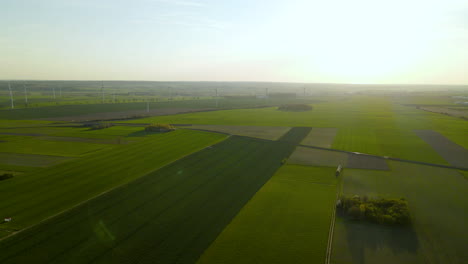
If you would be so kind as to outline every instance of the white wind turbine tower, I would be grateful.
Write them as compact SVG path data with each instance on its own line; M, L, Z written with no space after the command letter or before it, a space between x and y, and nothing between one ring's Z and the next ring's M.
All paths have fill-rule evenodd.
M11 107L11 109L14 109L14 104L13 95L12 93L10 81L9 80L8 85L10 95Z
M102 81L101 86L101 92L102 100L101 98L103 104L104 102L104 81Z
M147 109L146 110L148 114L150 110L149 101L148 96L146 99L147 103Z
M26 87L25 82L23 82L24 91L25 99L25 103L27 107L28 105L28 96Z

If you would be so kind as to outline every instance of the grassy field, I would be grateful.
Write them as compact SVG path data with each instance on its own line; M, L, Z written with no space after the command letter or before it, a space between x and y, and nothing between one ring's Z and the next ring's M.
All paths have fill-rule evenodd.
M32 228L0 242L0 262L5 264L22 262L47 263L152 263L156 260L160 263L193 263L210 244L245 204L275 172L281 165L284 158L290 155L295 145L310 131L303 129L297 129L281 140L274 142L262 141L241 137L233 137L218 144L189 156L138 179L122 187L90 201L83 205ZM41 213L29 206L22 209L28 213L17 214L20 219L35 218ZM159 156L170 153L160 153L144 159L146 163L159 164ZM179 143L184 140L181 136L167 135L164 141L160 140L149 148L160 145L171 137ZM205 133L184 131L185 137L206 136ZM52 197L61 197L65 188L65 183L61 182L59 188L62 189ZM101 174L92 175L94 186L98 183L97 177L103 178ZM50 204L51 198L34 204L40 208L42 203ZM123 167L112 174L125 174ZM142 164L133 163L131 167L141 169ZM210 140L219 136L207 135ZM45 210L47 206L42 206L39 211ZM172 152L176 148L172 141ZM134 154L126 151L128 157ZM297 142L291 142L295 136ZM80 184L80 193L84 186ZM323 182L331 182L327 178ZM200 142L202 137L195 141Z
M0 172L14 172L14 177L0 182L0 217L13 217L13 222L0 224L0 239L21 229L25 230L0 241L0 263L207 263L319 263L324 261L330 221L337 185L334 173L337 163L346 164L339 189L350 196L354 194L408 199L413 223L411 227L392 227L352 221L337 215L333 244L332 263L463 263L468 257L465 248L468 243L465 224L468 217L467 172L384 160L373 161L366 156L297 147L301 144L449 165L442 156L416 133L420 130L432 130L468 150L468 125L463 119L417 109L418 105L454 106L449 92L425 95L389 93L384 92L301 97L297 99L213 99L206 91L198 96L173 95L167 90L148 95L146 82L142 87L121 87L126 101L101 103L95 88L81 87L76 97L50 101L50 87L41 87L30 97L39 107L0 111ZM80 124L27 119L57 117L100 116L104 113L132 113L146 110L145 98L150 99L150 108L163 115L179 109L202 110L217 108L253 108L188 113L122 121L136 126L117 125L106 129L92 130ZM185 129L169 133L146 133L143 128L144 123L192 124L186 128L217 131L235 136ZM309 103L314 109L306 112L286 112L270 106L284 103ZM8 97L0 95L0 107L8 108ZM185 83L179 83L182 92Z
M24 140L11 142L9 141L0 143L2 153L3 152L24 154L47 155L54 156L75 157L79 157L92 152L99 151L109 151L113 146L109 145L79 142L57 141L44 140L32 137Z
M337 132L337 128L313 128L312 130L306 138L301 143L305 145L316 146L326 148L331 148L331 147L333 143Z
M24 154L6 153L0 152L0 163L9 165L20 166L43 167L50 166L68 160L67 158L58 156L50 156L40 155Z
M263 139L272 140L276 140L289 131L290 127L277 127L255 126L233 126L211 125L193 125L188 127L188 128L205 130L214 131L236 135L245 136Z
M222 135L197 131L179 130L171 133L149 135L136 143L125 145L120 145L110 151L100 151L75 160L70 160L44 170L40 170L5 181L0 184L0 211L5 215L15 218L11 223L2 225L0 229L7 227L20 229L38 222L47 217L59 212L109 189L136 179L184 156L226 138Z
M322 150L303 147L297 147L294 152L288 160L288 163L293 164L305 165L314 166L321 166L337 168L341 163L341 165L346 166L348 158L348 154L340 152Z
M409 203L412 220L412 227L406 228L393 228L371 224L358 223L337 217L333 249L333 263L464 263L468 257L466 249L468 234L466 227L466 219L468 219L468 199L466 195L468 188L468 182L458 171L440 168L397 162L390 162L392 170L387 172L381 171L345 169L343 176L343 192L348 195L362 195L386 197L392 198L405 197Z
M135 111L143 111L138 115L144 115L147 108L147 100L144 98L138 102L114 103L109 102L103 103L99 103L99 101L84 102L81 104L50 105L48 106L11 109L0 110L0 119L10 119L14 120L27 119L50 118L87 115L99 113ZM213 99L197 99L189 98L183 99L179 98L178 100L164 101L157 99L158 101L150 100L149 105L151 110L173 108L184 109L206 109L241 108L258 107L268 105L279 105L298 101L306 103L318 102L313 98L297 99L270 99L266 100L258 99L217 99L218 103Z
M334 169L288 165L282 167L260 190L239 213L201 257L197 264L222 263L324 263L331 215L336 192Z
M331 147L339 149L392 157L443 164L447 164L445 160L439 155L425 142L414 133L414 129L431 129L439 132L463 147L468 148L466 120L427 112L393 102L391 98L382 96L353 96L351 97L337 98L313 105L314 110L305 112L287 112L279 111L274 108L229 110L155 117L126 121L132 123L152 122L191 124L265 126L281 126L290 127L305 126L317 128L337 128L338 132Z

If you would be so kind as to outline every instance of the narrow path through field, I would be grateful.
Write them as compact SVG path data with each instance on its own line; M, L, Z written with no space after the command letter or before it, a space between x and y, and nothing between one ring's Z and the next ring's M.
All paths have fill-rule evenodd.
M342 150L313 146L303 145L299 145L299 146L308 148L324 150L345 153L353 155L359 155L373 157L383 159L391 160L409 163L424 165L436 167L446 168L453 169L468 171L468 168L464 167L453 166L447 165L437 164L425 162L410 160L403 159L392 157L375 155L371 154L360 153Z

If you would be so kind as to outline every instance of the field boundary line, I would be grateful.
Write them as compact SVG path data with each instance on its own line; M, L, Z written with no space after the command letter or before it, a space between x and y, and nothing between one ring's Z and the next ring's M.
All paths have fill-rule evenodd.
M0 238L0 242L4 240L17 234L33 228L54 218L62 214L84 205L90 201L106 194L117 189L122 188L139 179L149 174L161 169L165 168L173 163L191 155L200 151L201 151L210 146L213 146L218 144L229 138L229 136L222 139L213 143L213 144L205 146L199 149L189 153L162 166L146 173L141 176L126 183L119 185L107 190L100 193L94 196L76 204L55 214L43 219L35 224L26 227L10 234L4 237Z
M341 189L340 187L341 179L336 185L336 196L334 202L332 206L332 210L330 226L329 231L327 247L325 260L325 264L330 264L332 252L332 247L333 241L334 231L336 216L336 204L341 193Z
M328 151L340 152L349 154L354 155L373 157L382 159L386 160L390 160L408 163L431 166L434 167L438 167L450 169L454 169L468 171L468 168L454 166L448 165L438 164L425 162L410 160L403 159L386 156L382 156L370 154L362 153L358 153L350 151L327 148L315 146L305 145L301 144L297 146L308 148L317 149Z

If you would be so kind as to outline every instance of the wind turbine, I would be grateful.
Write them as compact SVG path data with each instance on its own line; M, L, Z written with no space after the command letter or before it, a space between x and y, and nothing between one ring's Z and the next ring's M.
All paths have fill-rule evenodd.
M14 104L13 95L12 93L10 81L9 80L8 84L10 96L11 105L11 109L14 109Z
M147 103L147 110L146 108L147 112L148 114L150 110L149 102L149 99L147 98L146 97Z
M24 81L23 83L25 98L25 103L27 107L28 105L28 98L26 86Z
M101 89L102 103L104 103L104 90L103 92L104 86L104 82L102 81L101 85Z

